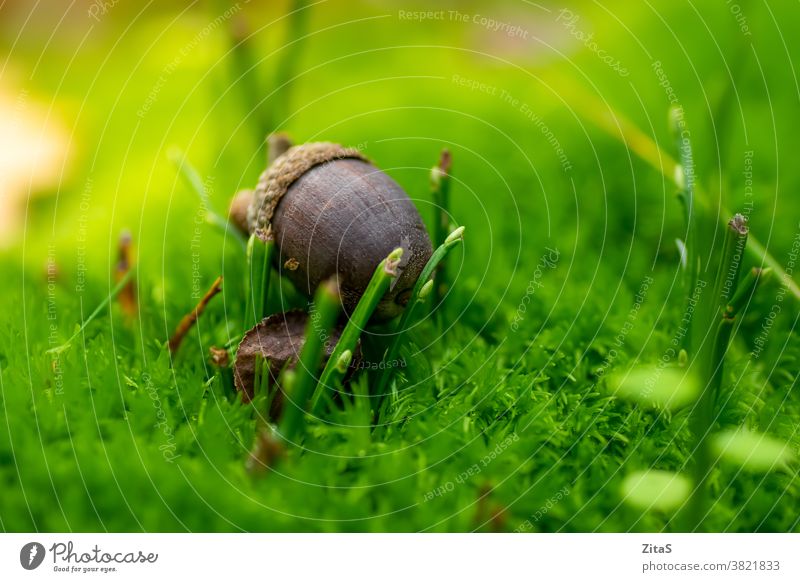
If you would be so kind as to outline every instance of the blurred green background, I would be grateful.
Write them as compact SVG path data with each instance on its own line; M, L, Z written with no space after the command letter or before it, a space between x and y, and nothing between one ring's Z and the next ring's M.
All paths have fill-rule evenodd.
M453 211L460 223L470 222L470 274L491 290L517 275L524 286L528 277L520 261L538 259L542 244L553 241L581 255L581 271L592 272L608 253L631 254L632 268L645 269L657 252L674 253L670 228L678 223L671 188L627 150L588 121L586 108L625 115L673 156L666 118L669 96L652 64L658 61L692 128L699 177L713 194L720 193L731 209L744 202L745 152L753 150L753 230L779 258L786 257L800 214L788 194L797 188L798 174L791 163L780 164L778 153L795 151L798 86L793 64L796 18L792 5L740 2L751 35L743 34L730 3L576 3L565 8L580 18L571 24L561 3L494 2L486 3L320 2L304 12L303 38L289 38L288 3L153 3L143 6L120 3L5 3L2 22L3 90L9 103L45 118L35 128L57 131L67 153L56 160L45 196L28 197L24 187L15 192L14 249L25 245L27 261L41 261L48 242L74 246L77 223L86 215L90 276L103 278L120 228L132 229L142 261L174 273L191 265L187 241L198 202L183 186L166 156L170 146L179 145L212 184L213 202L222 209L236 189L253 186L265 162L260 147L263 128L287 130L297 141L327 140L364 145L368 155L395 177L430 215L427 171L444 145L454 150L457 181ZM244 37L258 70L243 79L231 44ZM586 35L630 74L622 77L577 35ZM218 255L204 250L202 268L208 278L218 271ZM287 87L275 87L286 52L292 53ZM416 21L401 14L441 9L444 18ZM551 130L571 169L565 172L546 130ZM75 258L64 245L58 261L68 273ZM520 30L498 29L472 21L477 15ZM81 192L91 189L88 212L81 211ZM202 241L218 249L217 236L208 233ZM281 111L283 93L288 93L289 111ZM41 171L28 169L27 180ZM606 267L624 266L614 259Z

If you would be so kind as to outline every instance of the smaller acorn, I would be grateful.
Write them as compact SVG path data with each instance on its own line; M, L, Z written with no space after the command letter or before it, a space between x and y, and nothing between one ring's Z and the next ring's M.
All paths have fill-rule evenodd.
M229 212L229 219L234 226L241 232L247 234L249 230L248 221L248 212L254 196L254 190L250 189L240 191L236 194L231 202Z
M419 212L403 189L391 178L368 161L358 150L331 143L309 143L291 148L277 157L261 177L254 194L242 193L236 197L231 211L232 221L243 227L242 208L248 200L247 229L264 240L273 239L278 250L276 267L303 293L310 297L321 281L338 274L343 308L347 314L352 312L366 288L378 264L395 248L403 247L403 259L398 267L399 275L375 310L375 320L386 320L397 316L406 304L416 281L432 253L431 242Z
M268 362L269 377L267 381L271 390L277 390L270 409L270 418L275 419L279 417L283 407L284 395L278 383L280 375L285 367L291 368L295 366L305 342L305 332L310 315L300 310L293 310L288 312L275 314L266 318L245 333L238 347L234 365L234 383L237 390L242 393L245 402L249 402L254 396L255 370L258 355L262 356L262 361ZM323 364L328 360L339 339L342 330L341 327L332 330L324 345ZM350 368L355 369L361 359L360 341L358 342Z

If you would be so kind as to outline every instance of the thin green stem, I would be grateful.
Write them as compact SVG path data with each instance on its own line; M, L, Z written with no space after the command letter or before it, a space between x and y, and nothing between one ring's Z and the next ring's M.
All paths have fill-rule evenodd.
M378 304L389 288L391 282L397 275L397 267L402 256L403 248L397 248L384 259L377 267L364 293L349 319L324 369L312 398L312 413L319 414L327 401L326 391L334 389L335 382L341 379L344 374L340 368L340 360L346 351L353 353L356 347L356 343Z
M683 203L685 216L685 232L684 241L686 257L686 268L687 276L684 280L693 286L696 281L699 265L699 257L697 235L697 229L698 217L696 216L694 159L691 141L686 126L682 107L671 107L669 115L671 128L679 161L675 168L675 181L679 189L679 197Z
M345 375L349 366L352 361L353 353L349 350L345 350L341 355L337 361L335 366L337 372L342 375Z
M264 240L255 233L249 237L247 244L247 296L245 317L248 327L252 327L261 321L266 316L267 304L271 274L271 264L275 250L275 242L270 239Z
M711 339L705 337L696 355L697 369L706 385L700 398L695 424L699 430L707 431L713 422L713 395L715 391L714 382L717 377L717 371L722 369L723 359L731 333L725 320L730 319L726 309L737 288L743 252L747 242L748 232L744 218L738 214L728 224L714 286L700 306L704 317L703 331L714 330Z
M317 383L317 374L325 352L325 347L340 310L340 299L338 285L334 278L321 284L316 292L305 332L305 341L296 367L292 374L291 382L286 383L282 380L281 384L287 396L279 426L282 437L288 441L293 442L302 434L304 415L308 408L310 398Z
M300 60L300 54L306 34L307 22L310 11L310 0L293 0L289 11L285 47L276 68L274 84L276 94L272 104L273 120L276 129L280 128L289 116L293 75L294 71Z
M434 245L438 247L443 244L450 230L450 198L452 157L449 150L443 148L438 164L431 169L430 178L434 207L433 236ZM435 297L434 304L439 305L443 292L447 287L446 267L442 265L438 283L434 289Z
M432 255L416 282L409 301L403 313L395 330L393 338L387 349L384 360L387 364L395 360L401 342L412 322L412 316L418 304L423 303L431 289L431 277L439 265L453 248L463 242L465 227L461 226L449 234ZM385 395L386 389L393 375L394 368L387 366L381 375L376 393L380 399Z
M680 187L681 185L676 178L674 170L676 162L668 153L664 152L652 138L641 130L629 119L618 111L611 109L609 104L591 96L591 94L575 84L574 80L560 75L558 79L551 79L551 83L557 83L563 94L582 116L611 137L618 140L647 164ZM757 263L772 268L781 282L797 300L800 300L800 287L785 270L781 265L754 236L750 236L745 252ZM695 181L695 206L709 207L710 202L699 184ZM722 206L719 215L722 220L732 214Z
M722 259L720 263L716 281L717 304L720 310L730 304L737 289L740 275L742 262L749 232L745 218L740 214L736 214L729 222L726 231L722 253Z
M716 407L718 400L722 382L724 367L724 362L730 343L734 326L735 319L726 314L724 314L717 325L712 355L713 368L710 371L708 392L709 390L709 403L712 410L712 417L711 422L714 422L713 411Z
M730 302L728 308L729 316L736 316L746 307L758 288L769 280L774 271L770 268L753 267L742 280Z
M706 204L697 204L697 181L693 149L689 131L682 107L672 107L669 112L670 124L679 161L675 168L674 176L685 211L685 241L686 267L685 271L686 313L694 313L688 319L682 340L682 346L692 358L696 356L703 342L710 325L715 325L719 306L716 295L712 296L707 290L696 296L703 288L699 287L700 281L716 277L718 271L710 260L712 248L716 240L717 230L716 220L712 217Z
M702 392L691 414L690 424L695 440L695 444L692 456L694 481L694 489L688 505L687 521L693 530L704 530L704 518L708 510L707 480L712 467L709 439L715 420L715 407L723 376L725 356L727 352L734 324L727 307L736 289L744 250L747 242L748 231L744 217L738 214L728 222L721 254L717 268L714 286L699 303L702 326L696 326L698 335L712 329L711 337L703 337L693 362L694 373L698 374L701 380Z
M444 241L448 233L450 220L449 215L449 196L451 184L451 177L450 172L452 165L452 157L450 153L447 149L443 149L441 153L440 158L436 166L431 169L430 178L434 208L434 244L439 247Z
M95 309L68 340L62 344L46 351L45 354L59 354L68 349L72 343L99 314L125 287L134 275L136 269L133 265L128 272L121 278L109 294Z
M783 267L765 248L755 237L750 236L746 250L767 267L773 270L778 277L780 283L786 287L794 297L800 300L800 289L791 276L785 271Z
M268 109L261 98L264 91L259 82L259 70L258 63L251 40L250 28L246 19L243 14L239 14L230 20L230 26L228 26L230 50L228 61L231 77L231 81L237 92L242 104L243 112L248 118L252 118L248 125L253 129L252 133L258 148L264 147L264 137L269 133L271 126ZM224 2L218 0L216 4L222 13L226 8Z
M191 190L195 192L199 198L204 211L206 223L218 229L225 234L229 234L242 244L243 247L246 246L246 241L243 235L235 228L230 228L230 222L217 213L212 204L205 185L199 173L189 161L183 152L178 147L172 147L168 154L169 158L178 170Z

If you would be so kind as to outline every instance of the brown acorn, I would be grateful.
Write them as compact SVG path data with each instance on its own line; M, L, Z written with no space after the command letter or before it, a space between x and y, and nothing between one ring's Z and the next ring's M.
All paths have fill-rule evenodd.
M358 150L331 143L309 143L290 148L277 158L262 175L248 210L248 229L262 238L274 240L278 249L276 266L302 292L310 297L322 281L338 273L343 307L346 313L351 313L367 286L378 264L395 248L403 247L403 259L398 268L400 274L375 311L375 319L386 320L398 315L409 299L413 286L432 253L430 239L418 211L408 196L396 182L369 162Z
M238 347L234 365L234 381L237 391L242 392L244 401L249 402L254 395L256 356L259 355L268 362L269 374L268 382L272 390L278 390L272 401L270 417L274 419L279 417L283 406L284 396L277 384L281 372L285 367L294 368L305 342L305 333L309 315L301 310L293 310L288 312L275 314L266 318L245 333ZM339 339L342 328L334 328L325 342L323 360L323 364L327 361ZM360 341L354 351L351 369L356 369L361 359Z
M252 202L254 194L253 190L248 189L239 191L234 197L230 204L229 215L229 219L234 226L242 233L248 233L249 229L248 222L248 216L249 208Z

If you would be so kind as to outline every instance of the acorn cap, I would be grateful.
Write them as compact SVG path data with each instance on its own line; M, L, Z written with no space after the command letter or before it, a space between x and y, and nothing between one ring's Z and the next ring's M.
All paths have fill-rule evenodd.
M329 142L313 142L292 147L276 159L261 175L248 211L248 223L251 231L264 240L272 238L272 218L276 207L291 185L311 168L334 160L351 159L368 160L356 149Z
M309 316L302 310L293 310L288 312L271 315L246 332L238 347L234 364L234 381L236 389L243 393L244 402L250 401L254 395L255 367L257 355L261 355L269 364L269 385L276 385L282 370L287 366L292 369L298 360L305 341L305 331ZM342 329L338 327L331 332L324 345L323 365L328 360L340 337ZM274 398L269 417L274 419L279 416L283 402L283 395L280 391ZM360 341L356 345L353 361L357 362L361 360Z

